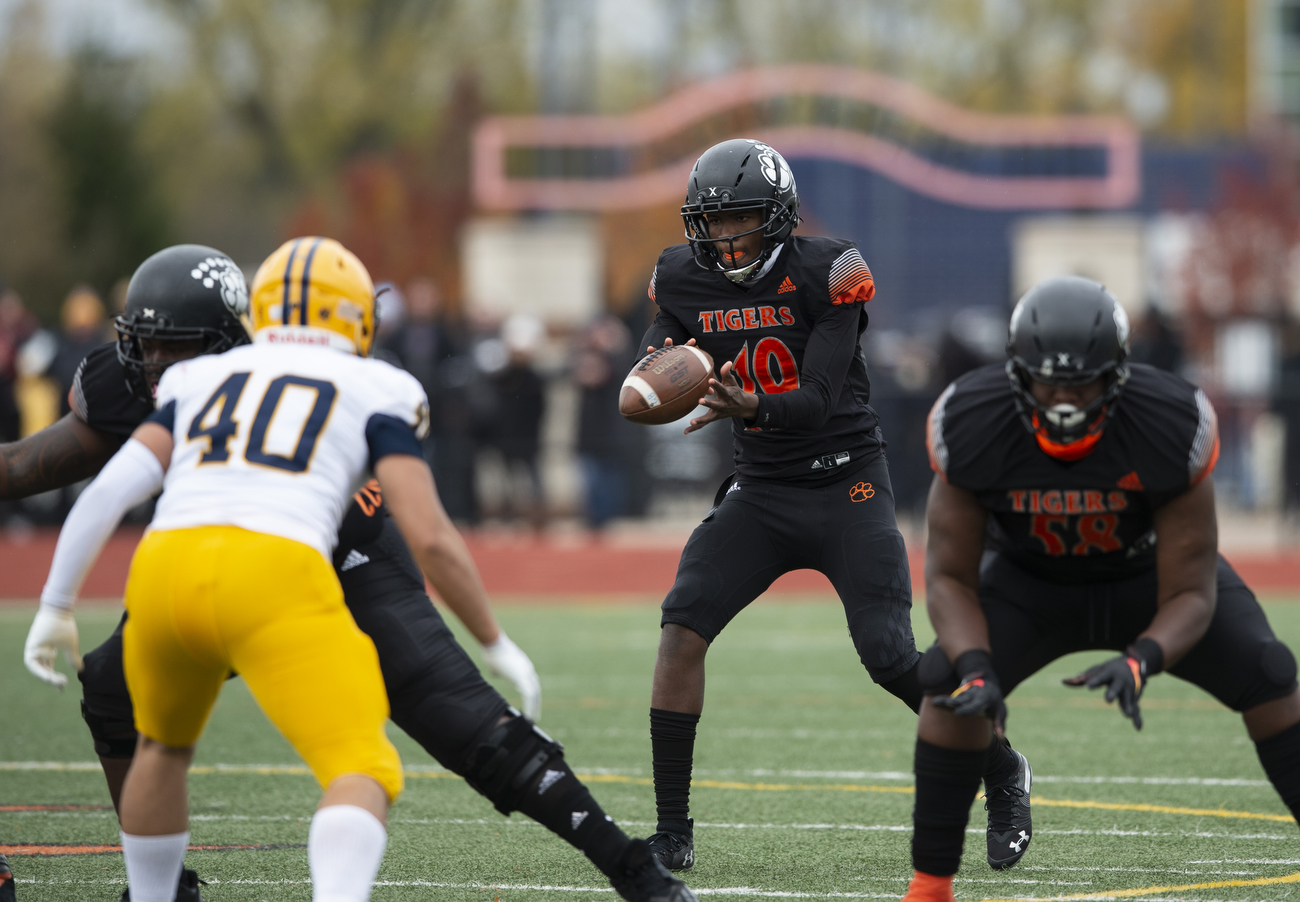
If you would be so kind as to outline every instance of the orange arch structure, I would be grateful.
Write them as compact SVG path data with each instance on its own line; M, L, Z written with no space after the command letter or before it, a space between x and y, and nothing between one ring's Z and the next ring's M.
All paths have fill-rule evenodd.
M983 209L1111 209L1127 207L1137 200L1140 190L1140 137L1132 124L1120 117L996 115L964 110L910 84L868 70L824 65L794 65L746 70L688 87L637 113L613 116L498 116L485 119L476 130L473 142L473 186L477 204L488 210L527 210L607 211L679 202L694 158L704 147L678 142L685 154L627 174L544 177L511 173L510 156L519 150L635 151L654 145L676 146L672 139L703 123L742 108L770 102L850 102L885 112L913 129L979 150L1092 148L1103 154L1105 174L991 175L956 168L928 158L891 137L839 125L769 123L743 128L744 136L766 141L788 157L833 160L871 169L920 194L952 204Z

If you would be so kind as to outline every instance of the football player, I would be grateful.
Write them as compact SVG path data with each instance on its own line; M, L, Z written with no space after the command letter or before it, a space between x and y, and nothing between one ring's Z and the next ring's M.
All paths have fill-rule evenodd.
M970 806L985 766L989 737L1005 714L1004 697L1029 676L1062 655L1089 649L1111 649L1119 654L1065 683L1099 689L1141 730L1140 698L1149 680L1165 670L1200 687L1241 715L1266 773L1291 811L1300 816L1300 694L1292 652L1277 640L1252 592L1218 553L1212 473L1219 451L1215 413L1204 392L1174 375L1126 360L1129 325L1122 307L1100 283L1073 276L1040 283L1019 301L1010 320L1007 363L977 369L952 383L935 403L928 422L928 446L935 475L928 500L927 606L938 640L922 658L920 677L925 694L915 754L916 789L912 854L915 873L906 900L950 902ZM1030 829L1004 840L1010 854L1029 842Z
M651 277L649 296L660 308L642 343L642 357L672 344L696 344L722 363L701 402L709 410L686 427L688 434L718 420L732 420L736 471L720 486L712 508L684 547L673 587L662 604L662 629L654 675L650 719L658 824L650 846L670 869L688 870L696 860L688 804L695 735L704 702L704 661L710 644L731 619L787 571L808 568L827 575L844 605L849 631L862 663L874 681L917 711L922 697L916 670L919 658L910 625L911 593L906 548L895 521L893 496L877 416L868 403L870 387L859 340L868 323L865 305L876 293L872 276L856 245L846 240L791 235L799 221L797 189L789 166L776 149L756 141L736 138L710 147L693 166L682 211L688 243L664 250ZM987 758L990 829L1004 832L1028 820L1020 785L1028 780L1028 763L1000 741Z
M359 491L344 517L333 559L351 615L376 644L394 720L445 766L462 776L504 812L522 810L584 851L598 867L610 873L622 893L645 899L689 891L664 882L642 844L633 843L607 819L563 761L562 748L521 717L484 679L452 636L425 594L424 581L374 484ZM212 248L184 246L161 252L141 266L132 282L126 313L118 323L121 339L118 355L93 353L83 366L73 392L77 424L102 434L106 443L140 423L154 408L149 401L165 364L203 352L213 335L195 336L196 329L228 332L233 346L248 341L239 319L248 306L241 279L233 303L223 301L218 280L200 278L214 265L237 275L233 262ZM115 803L137 743L133 709L123 674L121 624L111 639L85 657L83 710L94 737ZM436 521L443 542L443 563L431 579L442 596L486 647L487 658L519 684L527 706L535 715L540 698L532 665L495 624L471 558L453 527L443 516ZM51 669L59 646L75 652L75 627L67 613L43 610L29 637L27 660L38 676L56 684L64 678ZM325 290L303 276L315 239L286 244L271 258L281 277L269 290L316 295ZM185 870L177 900L198 900L195 873ZM589 817L575 820L574 812L589 811ZM545 783L545 792L528 792Z

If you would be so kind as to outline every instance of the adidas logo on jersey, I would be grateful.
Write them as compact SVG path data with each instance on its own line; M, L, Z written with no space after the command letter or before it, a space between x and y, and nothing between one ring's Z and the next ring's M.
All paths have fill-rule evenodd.
M1144 487L1136 471L1132 471L1119 479L1116 484L1120 488L1132 491L1144 491Z
M540 795L544 793L564 776L564 772L556 770L548 770L544 774L539 783L537 794Z
M585 811L571 813L571 828L576 831L578 828L588 816L589 812Z
M361 565L368 563L370 558L354 549L349 551L339 571L347 571Z
M778 289L778 293L785 293L798 290L796 287L787 275Z

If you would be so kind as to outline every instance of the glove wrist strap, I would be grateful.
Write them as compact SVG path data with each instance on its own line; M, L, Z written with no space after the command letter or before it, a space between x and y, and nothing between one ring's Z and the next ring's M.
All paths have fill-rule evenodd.
M1144 676L1150 677L1162 672L1164 668L1164 651L1157 641L1149 637L1141 637L1133 642L1127 649L1127 654L1143 663Z
M996 682L997 679L990 653L981 649L971 649L958 656L953 664L954 669L960 679L965 683L969 677L978 675L988 681Z

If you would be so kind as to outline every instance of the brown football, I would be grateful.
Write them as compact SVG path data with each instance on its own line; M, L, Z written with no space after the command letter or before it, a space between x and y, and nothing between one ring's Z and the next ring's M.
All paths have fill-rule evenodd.
M650 425L664 424L677 420L693 411L707 391L707 383L713 368L712 358L705 352L692 345L665 346L649 354L635 365L623 383L619 401L620 414L633 422Z

